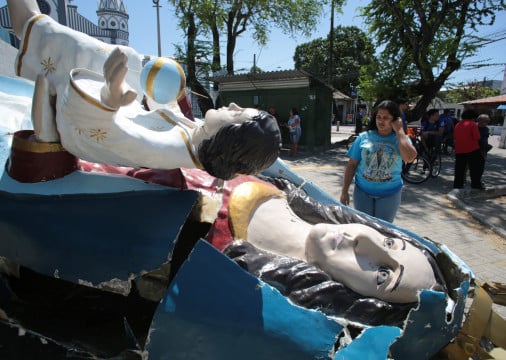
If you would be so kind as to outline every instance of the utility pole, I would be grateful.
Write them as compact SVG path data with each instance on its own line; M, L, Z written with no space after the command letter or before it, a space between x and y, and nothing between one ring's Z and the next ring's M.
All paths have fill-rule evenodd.
M328 74L327 81L329 85L331 85L333 76L332 77L333 69L333 54L334 32L334 1L336 0L331 0L331 16L330 27L329 38L328 59Z
M158 49L158 57L161 57L161 46L160 27L160 21L159 8L161 7L159 4L159 0L152 0L153 3L155 8L156 8L157 20L157 31Z

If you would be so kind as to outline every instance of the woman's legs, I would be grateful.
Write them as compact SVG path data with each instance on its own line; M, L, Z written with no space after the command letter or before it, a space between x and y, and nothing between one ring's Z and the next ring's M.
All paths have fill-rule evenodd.
M401 191L386 197L374 197L367 194L356 186L354 187L353 198L354 208L365 213L389 222L393 222L401 202Z
M353 196L353 200L354 208L357 210L361 211L370 215L374 214L374 199L355 185L354 187Z
M385 197L375 199L375 209L374 216L389 222L393 222L401 202L401 191L399 191L392 195Z
M300 140L301 136L301 129L299 126L297 129L296 127L295 135L293 141L293 154L294 156L297 155L298 149L298 144Z
M298 137L296 132L291 132L290 135L291 144L290 155L293 156L297 155L298 147L298 143L299 137Z

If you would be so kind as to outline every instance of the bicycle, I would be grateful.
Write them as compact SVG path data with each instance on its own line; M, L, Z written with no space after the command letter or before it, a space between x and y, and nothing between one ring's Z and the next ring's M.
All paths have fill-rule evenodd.
M406 182L414 184L418 184L422 183L426 181L432 176L433 172L431 162L427 156L424 150L423 145L419 133L417 132L414 137L413 142L414 146L417 151L417 156L413 162L403 164L403 168L401 174L401 176ZM437 172L436 176L439 175L440 168L436 167ZM439 159L439 165L440 163L440 157Z
M431 167L431 177L436 177L440 174L442 166L441 153L441 148L439 147L434 147L429 150L429 151L427 155L428 156Z
M422 142L421 136L418 130L414 135L413 144L417 152L417 156L413 162L409 164L404 164L401 176L407 183L418 184L425 182L430 178L439 176L442 167L441 150L441 145L438 147L432 147L428 150L426 150Z

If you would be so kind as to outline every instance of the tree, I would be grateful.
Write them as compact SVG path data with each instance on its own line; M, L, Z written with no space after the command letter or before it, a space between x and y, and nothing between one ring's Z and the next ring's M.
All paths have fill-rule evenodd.
M367 86L371 87L391 85L394 93L402 87L412 97L420 97L411 115L414 120L418 119L452 73L461 68L463 61L474 53L489 40L476 36L477 25L492 25L498 12L506 10L505 0L389 0L372 0L368 5L362 8L362 14L378 45L383 47L380 64L375 70L371 68L361 87ZM369 93L373 92L369 87Z
M197 39L198 32L209 28L201 26L203 23L199 18L205 18L209 9L209 1L200 1L196 2L192 0L170 0L169 2L174 6L175 12L180 18L179 26L186 35L186 51L181 56L186 66L186 78L187 86L194 92L199 94L198 103L203 114L209 109L213 108L214 104L208 91L200 82L197 75L197 69L203 70L207 69L206 62L202 62L197 67L197 59L201 59L206 57L202 50L209 50L207 46L198 46L199 43Z
M295 52L294 57L295 67L306 71L323 80L330 79L332 86L350 95L351 87L357 86L359 82L360 67L374 63L374 48L372 43L364 32L357 27L353 26L346 27L338 26L333 29L333 40L332 42L330 36L326 39L320 38L297 46ZM329 53L329 48L331 42L332 44L332 53ZM329 67L329 61L332 61L332 68Z
M227 73L230 75L234 74L234 53L239 36L252 27L254 40L261 45L266 45L268 38L268 32L271 27L276 27L280 29L285 33L290 34L302 33L309 36L311 30L315 27L323 8L323 2L316 0L279 0L275 1L265 0L223 0L221 3L221 11L226 34L226 63Z
M482 82L474 81L476 82L470 82L466 84L462 83L452 87L443 92L439 92L438 96L446 102L449 103L458 103L466 101L484 98L489 97L496 96L500 94L500 89L494 89L490 87L484 86Z
M196 41L198 36L204 36L211 32L213 45L211 70L216 71L221 69L220 50L220 40L224 29L226 38L226 68L228 74L234 74L234 53L238 38L249 29L253 28L253 38L260 44L267 44L269 28L274 26L280 28L283 32L292 34L299 33L308 34L315 26L322 9L322 3L317 0L280 0L273 2L266 0L168 0L174 6L176 14L180 17L179 27L186 33L186 53L184 57L187 68L187 84L195 91L208 97L208 93L197 80L195 59L198 52ZM212 105L209 96L208 100L201 100L200 106L203 112Z

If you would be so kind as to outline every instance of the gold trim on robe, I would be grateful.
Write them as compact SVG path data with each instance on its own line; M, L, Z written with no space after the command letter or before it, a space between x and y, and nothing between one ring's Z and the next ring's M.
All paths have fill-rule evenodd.
M232 234L235 240L247 240L248 236L248 226L252 215L260 205L268 200L275 198L282 198L286 197L285 193L275 187L259 182L245 182L236 187L232 192L229 199L228 211L229 223Z
M192 150L192 146L188 137L186 133L182 130L180 130L180 134L184 142L188 152L196 168L200 169L204 169L203 165L200 162L198 158L194 153ZM165 120L174 126L178 126L180 127L179 123L170 118L169 116L160 110L157 110L157 113Z
M72 87L80 97L92 105L101 109L105 111L111 112L115 112L119 110L118 109L110 107L104 104L93 97L89 95L80 89L77 85L74 80L74 77L79 74L79 72L83 70L81 69L74 69L71 71L70 80L70 84ZM85 71L102 76L99 74L91 71L89 70Z
M23 44L19 47L21 47L21 51L18 57L17 67L16 68L16 74L17 76L21 76L21 69L24 55L26 54L31 31L32 28L35 23L36 22L42 18L48 16L44 14L40 14L30 19L23 39Z

